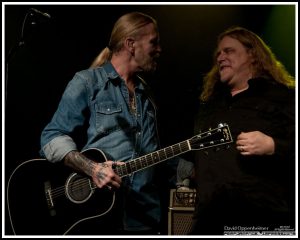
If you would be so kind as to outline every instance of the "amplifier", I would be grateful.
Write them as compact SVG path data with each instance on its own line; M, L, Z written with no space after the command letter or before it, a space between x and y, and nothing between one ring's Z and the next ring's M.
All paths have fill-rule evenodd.
M195 207L196 191L195 189L170 189L170 202L168 216L168 235L184 235L188 234L191 229L192 225L192 219Z

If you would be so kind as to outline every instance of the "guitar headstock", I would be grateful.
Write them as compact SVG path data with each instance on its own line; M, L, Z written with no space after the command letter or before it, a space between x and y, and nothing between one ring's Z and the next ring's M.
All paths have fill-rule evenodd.
M224 123L222 124L220 123L217 128L208 130L208 131L199 134L189 139L189 143L191 148L191 150L199 150L212 147L230 143L233 141L230 130L228 125Z

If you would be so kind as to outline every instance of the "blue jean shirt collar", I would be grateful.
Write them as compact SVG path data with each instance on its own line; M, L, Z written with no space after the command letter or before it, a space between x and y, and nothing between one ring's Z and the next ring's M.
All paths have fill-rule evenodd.
M107 82L111 80L119 78L121 79L120 75L117 73L114 67L110 61L107 62L102 66L104 69L107 75L107 79L104 80ZM145 82L141 82L140 78L138 78L139 80L136 87L141 90L143 90L145 89L144 84L146 84Z
M102 66L104 69L106 73L108 78L104 80L108 81L112 79L116 79L116 78L120 77L118 73L116 71L111 62L109 62L111 61L107 62Z

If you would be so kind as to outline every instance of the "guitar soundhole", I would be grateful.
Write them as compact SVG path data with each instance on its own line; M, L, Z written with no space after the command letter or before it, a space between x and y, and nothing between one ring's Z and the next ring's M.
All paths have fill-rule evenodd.
M91 196L93 193L92 184L89 178L80 176L76 173L74 173L67 179L66 188L66 194L67 196L70 200L71 201L75 203L83 203L87 201Z

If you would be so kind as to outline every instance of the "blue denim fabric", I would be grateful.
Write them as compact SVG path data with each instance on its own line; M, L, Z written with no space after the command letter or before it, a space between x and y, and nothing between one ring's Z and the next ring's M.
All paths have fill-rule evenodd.
M84 125L87 115L88 117L87 141L83 149L96 148L101 149L109 160L127 161L157 150L158 146L158 139L156 123L156 114L155 107L146 94L143 84L140 82L135 89L137 108L137 114L133 115L128 107L129 99L129 93L125 84L113 67L110 62L98 68L85 70L78 72L68 84L60 102L58 108L49 124L44 129L41 136L41 155L45 157L50 161L55 162L61 161L66 154L71 151L78 149L72 138L74 130ZM143 219L152 219L153 222L159 222L160 218L160 207L159 198L156 187L153 183L154 173L155 167L151 167L144 170L132 174L123 180L123 184L128 185L134 199L126 201L133 206L143 205L145 217ZM124 225L127 230L146 230L151 227L132 216L137 209L125 208L125 214Z

